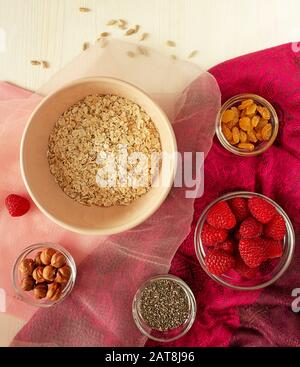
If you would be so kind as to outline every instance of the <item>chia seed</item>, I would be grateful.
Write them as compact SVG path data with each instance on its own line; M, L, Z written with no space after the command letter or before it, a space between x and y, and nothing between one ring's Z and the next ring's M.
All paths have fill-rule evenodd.
M189 305L188 298L183 288L176 281L164 279L159 279L153 281L143 289L141 296L140 307L140 311L143 318L147 325L152 328L161 331L165 331L179 327L186 321L189 315Z

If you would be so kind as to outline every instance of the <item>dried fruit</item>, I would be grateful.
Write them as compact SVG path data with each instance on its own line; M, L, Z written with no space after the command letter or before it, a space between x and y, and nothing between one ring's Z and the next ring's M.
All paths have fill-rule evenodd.
M204 223L201 233L201 239L204 245L209 246L217 244L225 241L228 235L228 231L224 229L217 229L206 223Z
M258 106L254 103L251 104L251 105L246 108L246 115L251 115L255 114L257 107Z
M43 277L46 281L50 282L54 281L54 280L56 276L56 267L55 269L52 265L48 265L44 267L43 272Z
M227 126L223 124L222 129L222 131L225 137L228 141L231 141L232 139L232 132L230 130Z
M251 130L251 121L249 117L242 117L239 121L239 125L241 129L247 132Z
M205 258L205 263L207 267L208 270L213 274L218 276L225 273L235 266L235 262L234 257L224 251L220 250L213 250L209 252L208 252Z
M43 264L46 265L50 265L52 257L56 252L54 249L50 248L45 248L41 253L40 258Z
M278 213L277 212L271 221L265 225L264 230L264 235L271 238L275 240L283 240L284 237L286 233L286 226L284 218Z
M233 120L235 116L235 112L232 110L227 110L223 113L222 118L222 122L227 123L228 123L228 122Z
M51 261L51 265L56 268L60 268L66 264L66 258L62 253L58 251L52 256Z
M261 239L260 238L257 238L253 239L241 239L239 243L239 250L241 257L245 263L245 264L251 268L257 268L263 261L267 259L267 257L265 253L263 243Z
M239 129L236 127L235 126L232 130L232 139L234 144L235 144L239 143L240 139Z
M40 266L44 265L43 264L41 260L41 252L38 252L35 257L34 260L35 265Z
M30 291L34 288L35 282L32 276L29 275L25 277L21 280L21 285L20 285L22 290L26 291Z
M269 123L267 124L262 128L261 133L263 140L268 141L270 138L272 134L272 125Z
M246 143L248 138L247 133L242 130L239 131L240 137L240 142L242 143Z
M71 276L71 268L67 265L65 265L57 270L56 279L55 277L55 282L60 283L67 283L69 280Z
M231 199L229 202L231 208L235 216L237 221L240 222L249 217L250 213L246 199L241 197L238 197Z
M25 198L16 194L11 194L6 197L5 202L6 207L9 213L12 217L18 217L23 215L27 213L30 207L30 202Z
M238 107L239 110L241 110L245 109L253 104L255 102L251 99L249 99L242 101L242 102Z
M249 143L239 143L238 146L238 148L249 151L253 151L255 147L253 144Z
M231 229L235 226L236 222L236 221L235 217L228 204L225 200L220 202L216 203L209 211L207 215L207 222L212 226L219 229Z
M57 283L52 283L48 285L48 288L46 293L46 297L47 299L52 301L56 301L60 298L62 289L61 290L61 285Z
M32 276L36 282L37 283L42 283L46 280L43 277L43 273L44 267L42 266L37 266L39 267L35 268L32 274Z
M252 131L254 130L249 130L247 133L248 140L253 143L256 143L257 142L257 138L254 132Z
M27 276L32 275L33 272L35 267L34 262L32 259L24 259L20 262L19 266L19 270L22 275Z
M44 283L40 284L37 284L34 289L33 292L34 296L38 299L42 299L46 297L47 292L48 288L46 284Z
M265 224L271 221L271 220L277 212L275 208L272 204L261 198L257 197L251 197L248 201L248 206L251 213L255 219L264 224Z
M252 217L249 217L242 222L240 226L239 232L242 239L246 239L259 237L262 233L263 229L263 225Z
M260 117L258 115L254 115L256 116L253 116L251 120L251 124L253 128L257 127L258 124L260 120Z

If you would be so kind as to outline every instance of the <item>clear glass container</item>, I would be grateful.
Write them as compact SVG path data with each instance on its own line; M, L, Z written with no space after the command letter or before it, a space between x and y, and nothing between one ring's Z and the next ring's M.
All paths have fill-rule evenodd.
M144 335L153 340L160 342L168 342L173 341L181 337L187 333L193 325L196 315L197 308L195 298L190 288L184 281L177 277L172 275L166 274L168 275L163 275L155 276L143 283L136 293L133 300L132 306L132 310L133 318L138 328ZM183 324L176 328L165 331L160 331L149 327L143 318L141 312L141 298L143 291L148 285L157 280L168 280L176 282L184 291L187 297L188 302L189 306L189 314L186 320Z
M19 299L28 304L38 307L50 307L63 301L71 292L75 283L76 277L76 265L74 260L70 253L66 249L59 245L51 243L39 243L31 245L23 250L19 255L16 260L13 266L12 277L13 285ZM67 262L66 263L71 269L71 275L69 280L64 286L60 297L57 301L52 301L45 298L41 299L36 299L34 296L32 291L25 291L21 288L21 284L22 276L19 270L19 265L21 261L27 258L33 259L37 253L46 248L51 248L62 253L66 258Z
M195 251L200 264L206 273L213 279L224 286L240 290L257 290L269 286L281 277L287 269L292 259L295 247L295 236L292 224L289 218L282 208L275 202L269 198L261 194L250 192L238 191L221 196L206 207L198 221L194 235L194 239ZM262 198L273 205L285 220L286 228L286 234L283 243L283 254L281 258L275 259L269 262L265 273L261 273L254 278L249 280L241 278L236 271L231 270L227 273L220 276L216 276L209 271L206 266L205 261L206 252L205 247L202 243L201 236L202 227L206 220L208 212L212 206L221 201L226 201L238 197L249 198L254 196Z
M257 95L253 94L240 94L231 98L225 102L222 106L220 111L217 116L216 125L216 134L219 140L223 147L234 154L241 156L253 156L258 155L266 151L274 142L277 136L279 128L279 122L277 114L273 106L265 99ZM229 143L225 137L222 131L222 116L225 111L230 108L239 104L243 101L248 99L253 99L256 103L265 107L270 111L271 115L270 122L272 125L272 135L270 140L261 142L255 146L255 149L251 152L244 149L241 149Z

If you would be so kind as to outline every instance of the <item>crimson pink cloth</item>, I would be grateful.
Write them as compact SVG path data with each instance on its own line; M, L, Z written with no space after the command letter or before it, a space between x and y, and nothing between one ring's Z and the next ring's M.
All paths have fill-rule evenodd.
M280 46L240 57L223 63L209 70L218 81L222 94L222 102L239 93L254 93L266 98L275 108L280 118L280 130L276 142L268 151L257 157L247 158L236 156L228 152L215 140L212 148L205 161L205 193L202 198L196 200L194 218L191 232L177 252L172 262L171 273L184 279L191 287L196 297L198 307L197 318L190 332L179 340L164 346L300 346L300 315L292 311L291 304L296 299L292 295L292 290L300 286L300 121L300 53L294 53L290 43ZM194 252L193 234L196 223L202 211L208 203L223 194L237 190L257 191L273 199L286 211L293 223L296 234L296 251L292 262L286 273L273 285L261 291L236 291L222 287L209 278L200 267ZM149 341L148 345L158 345Z

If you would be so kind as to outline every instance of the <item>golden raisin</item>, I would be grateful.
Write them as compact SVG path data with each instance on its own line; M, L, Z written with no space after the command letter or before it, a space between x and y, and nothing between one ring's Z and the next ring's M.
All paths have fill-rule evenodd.
M257 115L256 115L252 117L251 122L252 127L257 127L258 124L260 120L260 117Z
M257 142L257 139L255 133L254 134L253 130L249 130L247 133L248 139L250 142L255 143Z
M234 111L230 110L227 110L223 113L222 118L222 122L227 123L233 120L235 116L235 115Z
M226 124L226 125L230 130L235 126L237 125L238 121L239 120L236 121L235 119L231 121Z
M241 129L245 131L249 131L251 129L251 125L250 118L248 117L242 117L239 121L239 125Z
M269 110L265 107L263 109L262 116L264 119L269 120L271 118L271 114Z
M248 100L244 100L238 107L239 110L241 110L245 109L251 105L253 104L253 100L251 99L246 99Z
M251 104L251 105L246 108L246 115L251 115L255 114L257 107L258 106L254 103Z
M254 149L254 145L250 143L239 143L238 146L238 148L244 149L249 151L253 151Z
M268 121L262 118L259 120L259 122L256 128L257 131L261 130L268 122Z
M255 133L256 137L259 141L263 141L263 140L262 136L261 131L259 131Z
M239 129L236 127L235 126L232 130L232 139L234 143L235 144L239 143L240 139Z
M222 131L226 139L229 141L232 139L232 134L229 128L225 125L222 126Z
M262 128L261 133L263 140L267 141L268 140L269 140L272 134L272 125L269 123L267 124Z
M242 143L246 143L248 138L247 133L242 130L240 130L240 142Z

